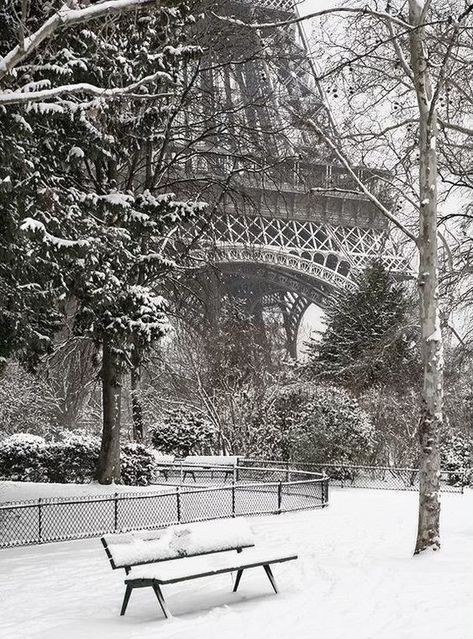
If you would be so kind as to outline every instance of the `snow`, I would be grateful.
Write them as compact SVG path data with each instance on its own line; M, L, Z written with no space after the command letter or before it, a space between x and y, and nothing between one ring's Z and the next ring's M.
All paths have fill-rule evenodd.
M133 203L134 199L132 196L125 194L116 192L101 196L98 196L97 199L100 199L112 205L127 208Z
M81 247L86 247L90 244L89 240L70 240L57 237L47 232L45 225L41 222L32 218L28 217L21 222L20 229L24 231L37 232L41 234L45 242L53 245L59 248L78 246Z
M73 158L81 159L85 157L85 153L84 152L80 147L74 146L70 149L68 156L68 160L72 159Z
M437 342L441 340L441 331L440 326L438 321L437 320L435 331L429 336L426 339L427 342L435 341Z
M152 565L146 565L133 568L126 579L156 579L162 582L166 582L178 579L191 578L197 574L215 573L219 571L232 569L234 572L244 565L271 563L277 562L283 557L290 556L286 547L283 551L275 549L271 550L255 548L249 548L238 554L236 552L219 554L212 560L210 566L208 556L198 557L190 557L185 562L173 561Z
M473 493L442 495L442 550L413 558L418 496L408 492L331 489L331 506L327 509L250 519L258 550L262 546L285 554L288 546L297 551L300 559L274 566L273 570L280 589L280 595L274 595L262 567L244 572L238 593L232 593L232 575L226 574L165 586L163 591L174 618L164 621L154 594L148 588L133 592L125 618L118 616L124 592L124 570L113 571L98 539L0 550L0 569L9 578L2 581L0 636L27 639L83 639L87 637L105 639L234 639L274 639L327 637L335 639L470 639L473 635L473 518ZM208 555L209 566L217 565L219 555Z
M58 483L25 482L7 481L0 481L0 503L24 501L42 499L65 498L103 495L109 496L116 493L161 492L162 490L169 491L168 489L153 485L143 487L112 484L108 485L103 485L96 483L80 484L70 483L66 484Z
M244 518L234 520L221 520L172 526L154 535L152 539L143 539L142 536L128 535L109 535L105 537L110 552L117 567L119 567L152 561L159 561L200 554L216 551L220 551L254 545L253 536Z

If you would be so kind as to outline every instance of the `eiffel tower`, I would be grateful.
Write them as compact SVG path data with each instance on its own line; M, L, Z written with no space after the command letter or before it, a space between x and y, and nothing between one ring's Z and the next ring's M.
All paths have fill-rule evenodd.
M214 3L213 14L237 18L231 22L213 18L200 36L206 52L199 89L206 98L203 108L220 133L186 164L187 173L195 183L214 182L219 177L219 188L207 191L207 198L215 202L215 213L200 235L198 254L207 264L188 281L181 311L194 324L201 322L208 330L217 322L222 296L229 295L243 301L251 315L263 322L265 309L276 308L281 312L288 354L296 358L298 332L303 315L312 303L324 309L330 296L351 283L352 274L374 259L381 259L393 273L406 273L406 262L393 241L387 220L359 190L353 179L310 132L301 126L297 113L324 120L314 81L314 72L303 34L298 25L282 28L248 29L237 22L273 23L297 16L294 0L232 0ZM381 174L359 166L355 171L386 205L392 205Z

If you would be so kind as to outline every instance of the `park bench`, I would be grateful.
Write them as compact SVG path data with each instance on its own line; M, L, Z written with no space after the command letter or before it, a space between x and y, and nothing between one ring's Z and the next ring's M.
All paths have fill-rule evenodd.
M195 470L193 466L199 467L199 469L209 471L211 480L213 479L215 474L222 473L224 478L224 484L228 478L235 479L235 471L238 461L238 456L233 456L215 455L211 456L195 455L186 457L182 460L183 476L183 482L188 475L196 482Z
M164 477L167 483L169 477L169 473L173 468L175 460L174 455L168 455L157 452L154 454L154 458L156 465L156 469L158 473Z
M169 618L170 614L160 586L226 573L236 572L233 592L237 591L244 570L257 567L263 567L274 591L278 592L271 565L297 559L296 554L281 554L270 550L256 551L253 536L244 518L235 520L219 520L172 526L162 530L133 532L103 536L101 540L108 558L113 569L124 568L126 575L125 584L126 588L120 615L124 615L133 589L148 587L153 589L165 617ZM211 563L206 555L213 555Z

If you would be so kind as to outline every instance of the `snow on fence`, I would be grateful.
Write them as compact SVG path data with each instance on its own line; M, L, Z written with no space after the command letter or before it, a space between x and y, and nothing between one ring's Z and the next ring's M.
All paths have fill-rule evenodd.
M0 505L0 547L34 544L98 536L105 534L133 530L167 527L174 524L195 522L220 518L279 513L323 507L328 506L328 479L321 474L283 470L275 468L265 469L238 467L243 479L219 485L205 486L196 484L167 487L159 492L119 493L111 495L71 498L40 499L26 502L12 502ZM261 471L266 472L265 479L261 480ZM291 477L287 482L282 480L286 477ZM201 471L209 472L207 467Z
M291 472L300 471L324 473L330 479L330 486L395 490L419 490L419 469L403 467L338 464L325 464L305 462L292 462L274 460L241 458L240 462L247 467L256 466L260 475L265 470L285 468L289 478ZM458 492L463 493L464 487L469 485L469 481L472 474L472 469L465 469L465 472L442 470L440 479L442 492Z

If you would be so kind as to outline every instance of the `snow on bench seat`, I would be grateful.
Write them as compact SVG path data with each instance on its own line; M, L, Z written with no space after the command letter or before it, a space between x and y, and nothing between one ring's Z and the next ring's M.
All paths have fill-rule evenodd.
M220 520L172 526L163 530L139 532L133 532L116 535L108 535L103 538L113 561L112 568L123 568L143 564L217 552L247 547L254 545L254 537L245 519L232 520Z
M161 584L166 584L225 573L256 567L289 561L297 558L297 553L288 553L282 554L274 550L266 550L251 548L237 555L215 555L210 562L208 557L195 557L189 558L184 562L165 562L158 565L139 566L131 570L124 583L136 580L154 580Z

